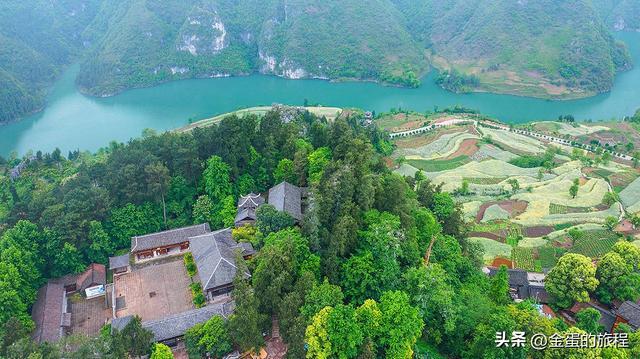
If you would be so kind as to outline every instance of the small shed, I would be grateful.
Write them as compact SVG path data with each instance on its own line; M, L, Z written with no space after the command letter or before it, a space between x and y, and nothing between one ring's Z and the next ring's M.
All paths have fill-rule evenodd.
M128 272L130 268L130 254L125 254L123 255L113 257L109 257L109 268L114 274L114 275Z

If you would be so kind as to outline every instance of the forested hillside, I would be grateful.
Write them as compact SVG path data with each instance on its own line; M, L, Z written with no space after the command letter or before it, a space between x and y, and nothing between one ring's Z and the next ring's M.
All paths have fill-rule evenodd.
M0 5L0 65L1 123L41 108L46 88L66 65L73 61L82 63L77 81L82 90L90 95L109 96L129 88L149 86L176 79L243 75L258 72L293 78L360 79L416 87L432 64L442 72L437 83L453 92L485 91L551 98L570 98L590 96L610 89L616 73L630 67L631 63L624 46L615 42L606 26L615 23L636 24L637 1L600 2L595 9L590 0L543 1L429 0L320 1L316 0L127 0L123 1L81 0L58 2L30 0L24 2L6 1Z
M594 0L593 2L594 6L607 26L617 31L636 31L640 30L640 0Z
M615 42L610 34L600 22L589 0L565 1L503 1L475 0L415 1L395 0L396 5L406 15L411 33L435 54L433 60L436 66L449 71L446 78L442 79L442 85L454 91L476 90L544 97L580 97L606 91L611 88L615 74L630 67L630 60L623 46Z
M46 91L64 65L70 63L82 49L84 41L87 46L92 39L82 37L83 30L94 19L100 0L57 1L35 0L23 1L7 0L0 3L0 123L13 119L43 107Z
M213 230L233 223L239 194L263 191L284 179L309 188L312 201L300 227L292 227L293 220L283 220L278 211L257 211L257 224L232 231L237 241L250 241L259 252L248 264L252 277L238 276L234 282L235 313L225 322L217 316L217 325L200 325L196 342L187 330L185 344L191 357L198 358L214 350L218 358L234 348L242 352L264 346L263 334L272 330L270 318L277 317L281 336L288 349L287 358L409 358L416 357L481 358L588 358L632 358L640 352L640 332L629 333L630 348L571 348L534 350L528 345L521 347L495 346L496 332L524 331L528 339L535 333L566 335L598 332L597 316L570 327L560 319L540 315L533 302L514 303L509 293L509 277L504 265L492 279L479 270L483 263L483 248L467 239L462 212L452 195L422 176L404 177L390 170L383 159L394 147L375 126L363 127L361 111L331 122L306 112L280 109L261 116L227 117L217 125L182 133L150 134L125 144L114 144L95 154L71 152L66 158L58 151L26 157L17 176L9 171L22 161L18 158L0 161L0 356L8 358L126 358L150 353L149 335L134 336L133 344L105 328L99 338L69 337L58 343L35 344L28 336L34 325L28 313L40 285L50 278L83 270L88 262L106 263L108 256L128 247L131 236L208 221ZM595 279L596 268L587 257L568 253L548 276L554 306L563 309L575 301L589 301L589 293L619 282ZM627 272L624 292L612 294L616 298L637 297L637 268L619 259L610 267L598 265L598 278ZM640 249L621 240L609 257L638 262ZM617 331L629 331L629 326L621 325Z

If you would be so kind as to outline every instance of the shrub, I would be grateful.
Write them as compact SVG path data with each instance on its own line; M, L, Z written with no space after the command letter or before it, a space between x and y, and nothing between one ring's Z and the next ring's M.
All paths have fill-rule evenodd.
M189 252L184 255L184 262L188 275L192 278L197 272L197 267L194 260L193 255L193 254Z
M195 283L190 284L191 293L192 293L193 302L196 307L196 308L200 308L204 306L206 302L206 299L202 290L202 287L200 283L195 282Z

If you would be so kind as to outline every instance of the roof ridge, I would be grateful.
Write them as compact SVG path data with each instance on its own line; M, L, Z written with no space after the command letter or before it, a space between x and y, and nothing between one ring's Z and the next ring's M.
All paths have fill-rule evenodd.
M222 258L221 256L218 262L214 268L209 278L206 283L203 287L203 288L205 291L208 286L219 265L222 260Z
M194 225L177 228L160 231L155 232L139 236L134 236L134 238L138 238L150 236L159 234L164 233L169 233L183 230L188 229L200 227L206 225L203 223L195 225Z

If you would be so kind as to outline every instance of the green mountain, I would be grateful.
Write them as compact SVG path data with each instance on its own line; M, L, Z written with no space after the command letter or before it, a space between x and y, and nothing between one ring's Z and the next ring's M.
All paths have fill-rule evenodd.
M431 65L442 70L438 81L443 87L455 91L486 91L552 98L583 97L610 90L616 73L629 67L630 60L624 46L615 42L604 24L618 23L618 14L632 16L639 0L608 0L593 6L591 0L369 0L119 0L4 0L0 7L0 123L42 108L47 88L66 64L81 62L77 83L83 92L98 96L112 95L129 88L150 86L170 80L240 75L258 72L293 78L360 79L417 87L421 75L426 73ZM625 24L638 22L625 16Z
M607 26L617 31L640 31L640 0L593 0L593 4L596 9Z
M174 0L168 1L146 0L132 0L104 5L91 28L95 32L106 29L103 39L88 58L80 74L79 83L85 91L97 95L110 94L131 87L152 85L159 82L182 78L236 75L258 71L293 78L311 77L367 79L414 85L418 74L426 69L426 60L414 41L403 26L401 14L387 1L325 1L303 0L284 1L228 0Z
M87 25L92 21L97 12L98 0L55 1L41 0L18 1L14 0L3 0L0 4L0 123L13 119L42 107L47 87L51 85L62 65L69 63L89 40L82 37L82 33Z
M444 86L457 91L472 90L515 94L540 97L569 98L588 96L611 89L615 73L630 68L630 59L623 45L617 44L598 18L597 14L588 0L559 1L555 0L521 1L503 0L394 0L396 7L405 13L409 30L426 47L432 50L434 66L447 71L441 81Z

